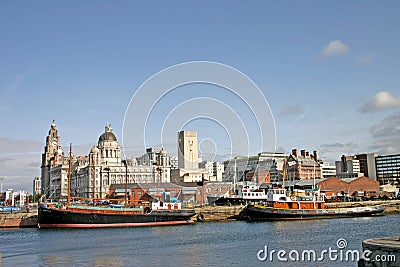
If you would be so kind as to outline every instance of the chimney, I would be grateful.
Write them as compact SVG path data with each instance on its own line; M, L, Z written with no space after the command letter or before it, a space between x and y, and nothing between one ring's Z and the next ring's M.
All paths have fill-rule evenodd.
M314 159L318 164L318 157L317 152L315 149L313 152Z
M297 157L297 149L292 149L292 155L293 155Z
M301 151L301 156L305 157L306 156L306 152L303 148Z

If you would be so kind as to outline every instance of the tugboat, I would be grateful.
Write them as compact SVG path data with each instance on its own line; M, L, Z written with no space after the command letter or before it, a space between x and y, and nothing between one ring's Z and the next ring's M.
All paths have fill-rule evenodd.
M39 202L38 219L38 228L95 228L118 227L151 226L172 225L189 224L194 222L189 219L195 215L194 209L182 209L181 204L178 200L166 202L166 201L154 200L151 206L143 207L142 206L133 208L120 205L98 206L82 205L71 205L70 188L72 161L72 150L70 145L70 158L68 176L68 197L66 205L56 204L44 202ZM127 194L125 191L125 205L127 202Z
M380 206L359 207L341 208L325 208L324 203L323 196L320 196L318 190L313 190L313 194L310 196L302 196L294 194L291 195L282 188L272 188L267 191L267 201L257 204L248 204L242 211L240 216L250 221L256 221L287 220L299 220L322 219L369 216L381 214L384 210L384 208Z

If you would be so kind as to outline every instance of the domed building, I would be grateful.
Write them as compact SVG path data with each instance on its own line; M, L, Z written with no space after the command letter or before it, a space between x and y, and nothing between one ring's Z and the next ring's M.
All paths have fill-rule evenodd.
M71 194L76 197L93 198L107 198L111 184L125 184L126 180L126 172L128 172L127 183L147 183L170 182L170 169L169 158L165 150L151 148L146 151L147 153L139 158L132 158L127 160L128 166L127 170L124 163L121 159L121 148L110 124L106 124L104 133L99 136L97 144L91 148L87 156L74 156L73 161L71 177ZM54 122L53 122L46 141L45 152L42 157L42 176L41 180L45 187L41 190L49 197L65 199L67 194L69 159L69 155L64 155L59 144L60 139Z
M125 183L126 172L125 167L121 159L121 150L116 137L112 130L111 124L106 124L104 133L101 134L96 145L91 148L89 155L85 157L85 160L74 162L74 170L71 181L71 190L75 196L90 198L105 198L109 191L110 184L115 183ZM135 181L130 171L128 174L128 183L133 183Z

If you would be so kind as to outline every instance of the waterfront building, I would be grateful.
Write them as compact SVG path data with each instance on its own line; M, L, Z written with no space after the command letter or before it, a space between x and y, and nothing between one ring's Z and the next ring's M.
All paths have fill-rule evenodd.
M191 169L171 169L171 182L176 184L189 183L194 183L201 182L205 180L210 182L210 177L209 173L207 169L195 169L197 170Z
M47 137L46 138L46 143L44 149L44 153L42 154L41 171L41 192L47 195L45 196L49 196L50 188L50 176L51 160L55 161L59 160L62 156L62 152L60 144L60 136L58 135L58 131L56 127L55 121L53 120ZM55 155L58 151L57 156Z
M209 182L204 185L205 194L209 196L214 196L223 197L221 196L229 197L229 196L232 191L233 194L233 184L230 182Z
M245 181L249 182L253 182L257 184L268 183L270 183L271 182L270 171L266 171L262 170L259 168L257 168L257 169L246 172L246 176Z
M218 162L203 161L199 163L199 167L205 169L207 169L209 174L209 180L212 181L222 181L223 169L223 164L222 164L219 162Z
M178 184L187 183L207 181L211 180L210 179L210 175L208 170L204 168L199 168L198 147L197 131L180 131L178 134L178 169L171 169L171 182Z
M311 154L305 150L301 150L299 155L297 149L292 149L292 153L289 155L286 166L287 168L287 180L301 180L316 179L321 178L321 170L318 159L317 151L315 151Z
M359 177L360 169L360 161L353 156L348 156L342 155L341 160L339 161L335 161L337 175L356 177ZM363 175L365 174L361 174L361 176Z
M17 206L22 207L26 204L24 203L28 203L28 192L21 190L17 191L19 192L14 192L14 190L12 189L7 189L4 193L4 204L8 206ZM3 197L2 195L2 199L3 201Z
M140 166L138 171L142 173L141 168L142 166L142 170L147 170L147 172L154 172L151 181L148 179L147 183L153 183L158 182L157 176L161 176L160 182L170 182L170 172L171 168L170 163L170 158L167 153L163 148L147 148L145 154L138 158L136 158L136 163L133 159L130 163L131 167L135 167ZM137 181L142 183L146 182L138 178ZM136 172L134 168L130 172ZM145 168L149 166L151 168Z
M74 156L72 161L71 184L71 194L76 197L97 198L105 198L109 192L109 188L111 184L121 184L138 182L143 183L170 182L170 168L168 156L166 151L162 149L148 149L146 154L140 157L144 165L139 164L136 158L121 160L121 149L111 127L111 125L107 124L104 133L100 135L97 145L94 145L87 156ZM41 180L43 193L48 197L66 199L68 184L69 156L63 153L59 144L60 138L53 120L49 134L46 139L45 153L42 156L42 173Z
M125 184L112 184L109 189L109 194L112 199L118 199L125 200L125 192L126 188L128 189L127 194L129 206L140 205L144 202L148 202L154 199L162 200L166 198L168 203L171 198L179 198L182 190L181 186L167 182L163 183L130 183L126 186Z
M36 195L42 194L41 193L41 181L40 177L35 177L33 181L33 193L31 194Z
M171 156L170 159L170 165L171 169L176 169L180 168L178 166L178 157L176 156Z
M376 170L377 180L381 185L388 184L393 184L391 185L397 184L397 186L400 182L400 154L394 154L392 155L384 155L378 156L375 158L376 162Z
M322 178L326 178L336 176L336 166L331 166L329 162L320 162L320 166L321 170Z
M282 175L284 162L286 161L287 157L284 153L262 152L255 156L245 157L236 157L232 159L223 162L224 166L224 180L233 182L244 181L246 178L246 174L250 171L254 171L258 168L260 172L270 172L271 181L277 182L282 181Z
M178 167L181 169L198 169L198 146L197 131L180 131L178 134Z
M293 187L293 185L298 188L305 189L311 189L315 187L319 188L321 193L323 193L328 199L333 198L340 197L344 197L359 196L359 194L363 194L369 192L377 192L380 190L378 182L374 180L364 176L361 177L353 178L340 179L336 177L323 178L314 180L305 180L289 181L284 185L287 187Z
M355 159L359 160L360 166L360 172L364 174L365 176L370 178L374 180L377 180L376 172L376 168L375 159L378 155L377 153L369 153L367 154L359 154L355 155Z
M337 176L336 177L340 179L344 179L353 178L362 177L364 176L363 173L339 173L335 175Z

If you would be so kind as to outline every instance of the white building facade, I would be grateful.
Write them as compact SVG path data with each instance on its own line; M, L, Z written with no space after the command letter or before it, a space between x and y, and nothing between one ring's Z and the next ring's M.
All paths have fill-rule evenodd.
M162 149L151 151L154 155L152 162L146 165L139 165L135 157L125 161L121 159L121 149L110 125L107 123L104 133L100 135L97 145L94 145L87 156L74 156L72 159L70 189L71 195L76 197L93 198L107 198L111 184L140 183L170 182L170 167L167 152ZM59 133L53 134L56 129L54 121L46 141L45 152L42 157L42 172L41 183L46 185L41 187L46 189L44 192L47 197L59 199L67 199L68 191L69 156L64 155L59 145ZM54 134L58 138L54 143L51 141ZM57 150L52 148L54 146Z

